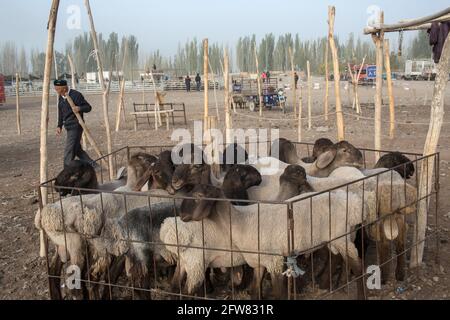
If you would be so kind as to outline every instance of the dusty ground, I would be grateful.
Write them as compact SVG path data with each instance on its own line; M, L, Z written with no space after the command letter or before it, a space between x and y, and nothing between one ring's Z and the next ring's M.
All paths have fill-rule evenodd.
M25 98L21 99L22 117L22 136L16 134L15 109L15 99L9 98L6 104L0 107L0 299L48 299L45 262L38 257L38 233L33 224L34 213L37 208L34 191L39 179L39 142L40 98ZM435 241L426 243L425 264L419 274L411 273L407 281L398 285L403 293L385 290L379 296L389 299L447 299L450 295L450 253L448 229L450 225L450 216L445 216L450 210L450 185L448 180L450 155L449 145L450 139L450 116L445 115L444 124L440 139L439 150L441 154L440 172L441 188L439 213L440 247L440 263L435 265ZM430 110L430 100L432 92L432 84L424 82L395 82L396 116L398 121L428 122ZM156 132L147 125L142 125L138 132L133 131L133 121L129 117L119 133L113 132L114 148L129 145L159 145L165 143L170 144L171 131L163 129ZM428 127L424 125L398 125L395 140L388 140L388 124L383 122L383 149L416 152L421 152ZM49 147L49 176L53 178L61 168L65 137L55 137L54 130L56 123L55 100L51 99L48 143ZM346 139L359 147L373 147L373 122L362 119L358 121L353 117L346 117ZM203 107L203 93L167 92L166 101L185 101L190 128L192 128L192 120L201 119ZM86 116L87 123L97 141L105 141L103 118L100 95L86 96L93 106L93 111ZM313 130L306 131L306 122L304 120L303 141L312 142L319 137L324 136L335 139L336 133L333 115L327 123L322 119L313 120ZM264 121L262 126L279 127L281 136L296 140L296 123L292 121ZM367 104L363 106L363 116L373 117L373 98L375 90L370 87L360 89L361 101ZM321 90L313 90L313 114L321 114L324 91L322 80L316 79L321 85ZM234 115L234 127L245 128L258 127L258 120ZM126 96L126 112L131 111L133 101L142 102L142 94L130 94ZM288 114L284 117L279 110L263 112L266 117L277 118L292 118L292 108L288 106ZM350 107L347 93L342 85L342 95L345 112L353 112ZM113 124L117 96L113 94L110 101L110 119ZM210 113L215 114L214 94L210 92ZM388 108L384 105L383 112L384 121L388 119ZM152 93L147 93L146 101L153 101ZM223 99L222 92L218 92L219 106ZM447 91L447 109L449 106L450 87ZM325 132L316 131L318 127L328 127ZM257 115L248 111L239 111L252 116ZM101 150L106 151L105 143L101 143ZM221 126L223 126L223 112L221 112ZM334 107L334 98L329 103ZM94 156L93 149L87 150ZM333 88L329 92L333 97ZM431 225L432 231L436 227Z

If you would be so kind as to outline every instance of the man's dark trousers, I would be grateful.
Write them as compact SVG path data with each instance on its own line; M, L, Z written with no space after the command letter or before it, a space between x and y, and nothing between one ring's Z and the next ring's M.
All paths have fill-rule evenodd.
M64 165L66 166L73 160L78 157L80 161L92 165L93 161L89 156L82 148L80 143L83 131L82 127L77 127L72 129L66 130L67 134L66 144L64 152Z

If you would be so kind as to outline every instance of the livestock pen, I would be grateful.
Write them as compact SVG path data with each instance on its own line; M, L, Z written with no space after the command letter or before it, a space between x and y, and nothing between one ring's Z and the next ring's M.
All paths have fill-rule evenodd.
M55 187L55 178L41 184L39 190L47 187L50 201L60 207L62 226L60 234L64 239L64 250L67 258L69 252L67 235L77 234L85 245L81 247L86 258L81 268L81 298L128 299L147 294L153 299L249 299L247 292L241 288L244 276L250 268L259 283L251 298L317 299L344 298L353 299L358 290L358 297L383 298L383 292L397 290L399 282L406 281L407 268L404 261L418 245L411 240L417 231L417 206L420 201L428 202L428 231L425 240L427 250L434 253L437 262L439 255L439 153L426 156L415 153L401 152L408 157L416 169L409 183L404 180L400 192L394 188L395 169L406 169L407 164L373 173L359 179L310 194L302 195L283 201L238 200L251 205L240 211L251 216L247 225L232 222L240 216L232 213L232 201L218 196L200 198L201 200L224 204L227 209L222 213L229 225L221 224L221 229L214 229L214 235L221 240L211 239L211 224L209 219L187 222L181 222L179 201L199 200L198 194L186 196L157 194L149 192L109 192L76 188L71 190L97 192L101 205L101 211L106 213L103 200L109 194L123 201L125 217L131 210L126 206L137 197L142 198L151 214L157 202L171 203L176 237L171 242L155 241L153 235L149 241L134 238L127 224L125 237L118 236L106 237L98 230L81 232L64 228L68 209ZM45 252L50 299L69 298L72 293L67 287L67 281L71 276L71 272L64 272L71 262L61 262L61 251L53 250L50 239L46 237ZM136 262L126 256L135 244L155 253L161 247L172 252L173 261L165 261L153 253L143 272L133 272ZM112 156L115 167L125 166L134 152L145 152L155 155L174 146L126 146L104 157ZM92 272L100 258L92 254L95 241L122 244L126 247L121 253L104 252L108 259L105 272L93 277ZM434 162L432 185L426 185L426 196L420 199L407 197L412 186L418 193L420 168ZM178 284L170 281L168 264L183 266L191 280L193 275L201 286L190 292L183 289L182 278L175 278ZM208 268L213 268L212 273L225 274L221 268L228 268L227 283L216 286L212 292L207 286ZM353 240L358 230L363 244L366 237L372 240L372 248L362 246L358 255L361 260L352 260ZM359 148L363 156L364 168L373 168L375 153L385 154L391 151ZM195 223L200 232L194 241L187 241L185 235L179 233L180 227ZM396 264L396 278L378 288L375 274L381 272L381 279L389 278L389 266ZM313 143L295 143L298 154L311 155ZM267 294L269 288L268 277L276 287L276 279L280 279L282 290ZM87 201L88 195L78 195L80 215L85 215L83 201ZM388 194L380 194L380 185L388 180ZM109 175L101 170L99 174L101 183L109 179ZM336 252L345 259L341 263L335 259ZM152 213L148 227L153 231ZM273 215L275 224L265 221ZM138 279L143 273L147 280ZM372 288L367 286L373 277ZM395 203L400 193L401 202ZM269 275L264 274L264 268L268 269ZM375 211L369 206L375 203ZM123 276L125 268L128 278ZM321 200L325 205L317 205ZM406 220L404 227L400 223ZM380 203L387 200L389 204Z

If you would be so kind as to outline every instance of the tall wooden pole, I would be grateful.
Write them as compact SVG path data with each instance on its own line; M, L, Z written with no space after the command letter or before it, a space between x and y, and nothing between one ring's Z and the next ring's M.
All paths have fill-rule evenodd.
M127 58L128 50L128 45L127 40L125 43L124 54L123 58L121 72L122 70L122 78L118 75L119 78L120 90L117 107L116 116L116 124L115 131L118 132L120 128L120 113L125 114L124 106L124 102L125 80L125 63Z
M203 68L204 88L204 123L205 131L207 127L208 115L208 85L208 59L209 49L208 40L207 38L203 40L203 63L204 61Z
M334 74L335 91L336 107L336 116L338 136L339 141L345 140L345 134L344 121L343 117L341 100L340 89L340 77L339 64L338 53L335 42L334 37L335 8L334 6L329 6L328 9L329 39L331 52L332 53Z
M230 101L229 78L229 61L228 50L226 47L224 50L224 89L225 98L224 96L225 110L225 118L226 138L226 142L227 144L232 143L231 138L231 134L230 130L232 129L232 120L230 106Z
M311 87L312 87L311 83L310 64L309 59L307 62L307 66L308 88L307 86L308 92L307 91L308 97L308 130L311 130L312 126L311 103L312 105L311 96Z
M329 98L329 35L327 35L327 39L325 51L325 90L324 109L325 121L328 121Z
M430 123L424 147L423 156L434 154L436 152L444 117L444 103L445 91L448 80L448 71L450 68L450 33L445 42L439 63L437 67L437 73L434 85L433 95L431 107ZM413 237L413 243L421 242L417 246L411 250L410 267L414 267L418 266L422 263L424 248L424 242L426 233L427 221L428 203L430 199L428 196L433 188L432 183L435 161L436 159L432 157L421 161L421 166L419 184L418 199L420 199L418 207L417 232L415 231Z
M49 116L49 99L50 81L54 49L55 27L56 29L57 16L59 5L59 0L53 0L51 8L47 27L48 31L46 54L44 73L42 97L41 112L40 146L40 182L43 183L48 180L47 171L47 158L48 154L47 147L48 120ZM48 193L46 187L41 188L42 200L44 206L47 202L47 197Z
M303 103L302 90L300 86L299 96L299 100L298 117L298 142L301 142L302 140L302 113Z
M387 77L387 83L389 99L390 121L390 139L393 139L395 135L395 104L393 90L392 78L390 60L390 48L389 39L385 39L384 42L384 56L385 66Z
M18 135L21 135L21 128L20 109L20 94L19 90L20 84L19 73L16 73L16 115L17 129Z
M213 85L213 91L215 104L216 110L216 116L218 121L220 121L220 118L218 104L216 88L216 85L215 74L211 66L211 64L209 60L208 63L212 79Z
M378 35L372 35L373 40L376 46L376 84L375 107L375 114L374 145L374 150L381 150L381 120L382 98L382 89L383 81L382 77L383 71L383 46L384 32L380 31ZM380 18L380 24L384 24L384 14L381 10L379 20ZM379 152L375 152L375 162L379 160L380 154Z
M263 101L262 92L262 88L261 79L259 71L259 63L258 54L256 46L256 42L254 45L254 52L256 68L257 78L258 95L259 103L259 114L260 118L262 117ZM269 80L268 78L267 81Z
M293 101L294 117L296 117L297 113L297 96L295 79L294 60L292 49L289 45L289 52L291 67L292 84L293 96Z
M49 98L50 82L54 45L55 31L59 4L59 0L53 0L49 16L47 27L48 32L47 37L46 57L45 61L43 85L41 109L40 140L40 183L42 184L48 180L48 160L47 137L48 131L49 109ZM40 256L44 257L46 254L44 231L40 230ZM48 189L45 187L41 187L41 194L42 204L46 205L48 201Z
M103 95L102 99L103 103L103 113L105 125L107 142L107 146L108 154L112 154L112 142L108 110L109 90L106 85L104 80L103 71L103 67L100 55L97 34L95 28L93 17L90 6L89 0L85 0L85 4L89 18L91 31L91 36L94 44L95 54L99 76L100 84L103 91ZM114 179L114 173L113 160L111 155L108 156L109 170L110 180Z

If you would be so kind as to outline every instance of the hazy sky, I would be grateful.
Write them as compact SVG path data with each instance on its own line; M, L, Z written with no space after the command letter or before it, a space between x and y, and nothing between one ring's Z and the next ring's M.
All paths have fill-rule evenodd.
M377 5L385 11L385 22L390 23L406 18L420 17L433 13L450 5L449 0L353 0L311 0L307 1L293 0L149 0L91 0L91 6L95 20L97 32L108 34L116 31L120 36L130 34L137 36L142 51L147 52L158 49L164 54L175 54L178 43L194 37L200 40L207 36L211 42L216 41L233 45L239 36L255 33L259 38L270 31L276 35L289 32L308 39L326 35L327 29L327 6L331 4L336 6L336 32L344 37L353 32L358 36L363 36L362 31L370 15L367 11L371 5ZM19 47L23 45L27 49L34 48L45 49L47 35L46 27L51 0L0 0L0 41L13 40ZM55 46L59 50L63 49L66 42L84 31L90 30L83 0L61 0L59 12ZM68 12L69 7L75 5L80 9L80 29L67 28L67 23L74 15Z

